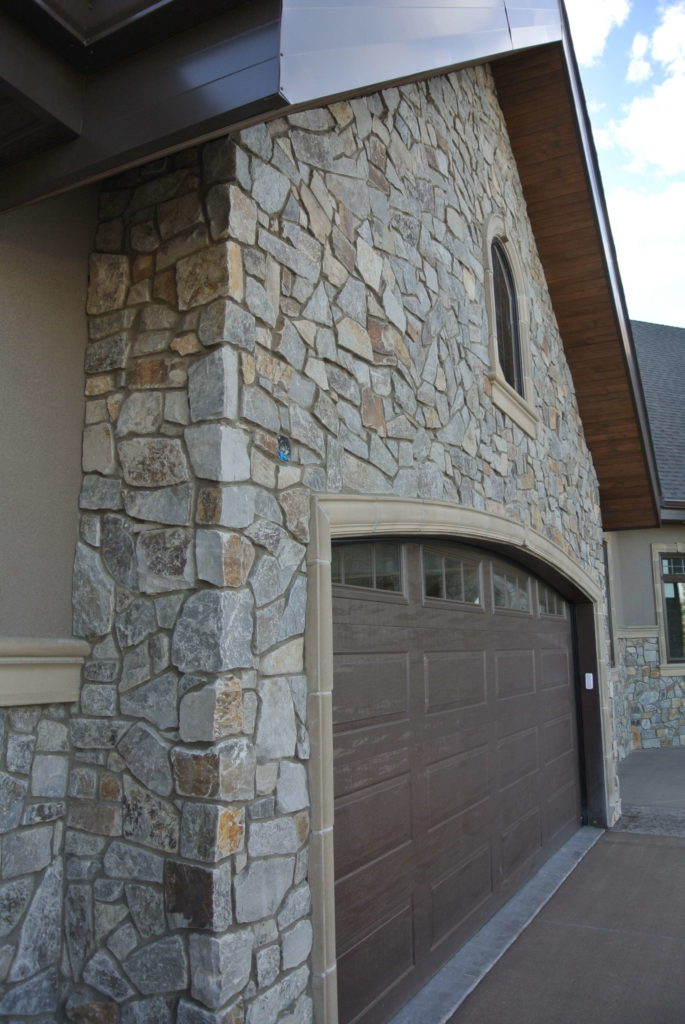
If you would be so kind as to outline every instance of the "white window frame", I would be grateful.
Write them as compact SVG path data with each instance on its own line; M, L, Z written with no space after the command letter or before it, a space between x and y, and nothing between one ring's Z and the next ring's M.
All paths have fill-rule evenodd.
M668 662L668 647L666 635L666 625L663 601L662 584L661 559L664 554L685 554L685 542L673 542L667 543L653 543L651 547L655 601L658 632L659 654L659 667L660 675L667 676L685 676L685 662Z
M484 230L483 249L485 276L485 301L488 324L489 378L493 404L508 417L530 437L536 438L538 418L533 405L533 381L529 331L528 298L522 267L503 216L496 212L489 219ZM499 361L496 323L492 245L494 241L498 241L506 256L514 284L518 321L518 338L523 394L519 394L506 380Z

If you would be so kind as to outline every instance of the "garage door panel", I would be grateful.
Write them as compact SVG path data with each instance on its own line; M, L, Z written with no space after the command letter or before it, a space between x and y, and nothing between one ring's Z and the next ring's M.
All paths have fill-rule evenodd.
M334 754L336 765L334 780L336 798L359 790L374 784L407 774L411 768L413 757L413 749L407 724L389 731L369 730L350 731L335 737Z
M498 700L503 701L535 693L535 658L533 650L499 650L494 652L494 672L495 692Z
M409 842L412 836L412 792L409 774L391 781L371 787L340 799L336 805L335 855L336 871L343 876Z
M498 743L498 783L501 788L511 785L520 779L538 770L539 766L539 754L538 729L534 727L525 729L509 735Z
M485 653L481 651L450 650L452 651L431 651L424 653L425 707L427 712L443 711L449 709L460 709L484 704L487 698L486 689Z
M541 650L540 655L541 668L540 683L541 689L567 688L571 678L570 652L566 649L559 650Z
M362 656L355 654L338 654L334 660L334 671L336 682L333 693L333 718L334 726L378 720L388 720L409 717L409 653L401 650L396 652L378 652L370 651Z
M367 1009L366 1019L372 1019L373 1005L397 985L414 968L414 936L412 903L407 903L369 934L360 939L356 945L338 957L337 967L340 1020L354 1022L363 1010Z
M446 597L423 599L422 545L404 543L406 605L369 594L363 602L337 586L334 607L335 680L334 685L336 927L339 958L341 1024L381 1024L555 851L580 822L578 764L570 616L541 613L535 600L530 614L492 607L492 572L504 565L501 559L449 545L430 544L431 553L444 547L446 560L480 565L483 604L476 609ZM536 590L521 568L514 568L509 574L522 578L530 593ZM545 609L561 607L547 596Z
M487 844L474 852L469 859L455 867L432 885L430 897L431 915L431 948L435 947L456 930L492 895L493 887L491 846Z
M501 877L504 882L527 861L538 853L542 846L542 818L539 808L535 807L504 830L501 836L501 853L500 864Z
M488 797L488 749L484 746L431 764L426 767L426 782L428 817L428 827L433 828L452 817L459 814Z

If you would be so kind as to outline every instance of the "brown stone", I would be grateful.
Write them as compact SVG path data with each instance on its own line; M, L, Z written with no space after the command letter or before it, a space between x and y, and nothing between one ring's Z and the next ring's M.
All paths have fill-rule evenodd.
M115 1004L91 1001L67 1008L66 1013L68 1019L76 1024L118 1024L120 1019L119 1009Z
M283 492L279 497L279 502L284 512L287 527L297 539L306 543L309 539L309 525L310 507L309 492L303 488L292 488Z
M125 480L131 484L145 487L168 486L183 482L188 479L188 466L180 443L177 439L147 438L134 438L119 442L118 450Z
M153 294L154 298L167 302L171 305L176 305L177 299L175 270L169 270L158 274L154 277L153 286Z
M106 394L109 391L114 390L118 385L120 374L103 374L86 378L85 385L85 396L90 397Z
M154 389L184 386L187 380L187 371L184 361L177 357L158 357L136 360L128 373L128 385L133 389Z
M295 820L297 835L301 844L303 844L307 838L309 833L309 815L307 811L302 811L295 815Z
M157 213L157 218L161 237L165 240L196 225L203 223L203 214L199 199L195 191L160 204Z
M171 757L176 790L179 795L209 798L216 798L219 793L219 755L214 751L199 751L182 748L174 748L171 753Z
M375 394L371 388L363 388L361 410L362 421L364 425L385 434L386 426L382 399Z
M229 926L232 920L230 894L230 865L226 864L218 868L203 867L167 859L164 870L164 889L166 910L176 927L222 930Z
M148 278L152 277L154 270L154 260L151 254L139 254L133 260L131 273L133 283L137 283Z
M128 257L121 255L93 253L90 257L89 268L89 281L87 303L87 313L92 314L98 314L123 307L125 303L130 280Z
M216 844L218 857L224 857L243 848L244 837L244 809L236 807L226 807L221 810L218 817Z
M201 524L215 524L219 522L222 506L222 494L220 488L216 487L206 487L201 489L198 496L196 514L196 521Z
M118 777L111 775L105 775L101 778L100 785L100 796L102 800L117 801L121 800L121 787Z
M69 827L79 830L107 836L121 835L122 827L120 807L87 802L77 804L72 804L69 809L67 823Z

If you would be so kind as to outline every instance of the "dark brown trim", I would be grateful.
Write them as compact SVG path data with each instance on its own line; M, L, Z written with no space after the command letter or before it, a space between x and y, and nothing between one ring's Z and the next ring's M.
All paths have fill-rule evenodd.
M590 602L580 600L574 606L576 653L576 667L578 683L580 747L583 775L585 824L605 829L608 824L606 795L605 764L602 739L602 727L599 676L596 647L594 608ZM591 674L594 682L593 689L585 689L585 673Z

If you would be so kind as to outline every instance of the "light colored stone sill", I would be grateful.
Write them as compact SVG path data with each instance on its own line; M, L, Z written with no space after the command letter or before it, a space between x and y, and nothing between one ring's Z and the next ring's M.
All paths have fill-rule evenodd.
M685 663L679 662L680 663L662 664L658 666L660 677L679 676L685 676Z
M89 645L83 641L71 638L0 637L0 706L22 706L40 704L72 702L78 698L81 668L90 651Z
M497 375L492 375L490 379L492 400L494 405L498 408L523 430L530 438L537 439L537 418L531 406L509 385Z
M659 635L658 627L654 625L649 625L645 626L631 626L615 627L614 634L617 639L634 639L657 640Z

